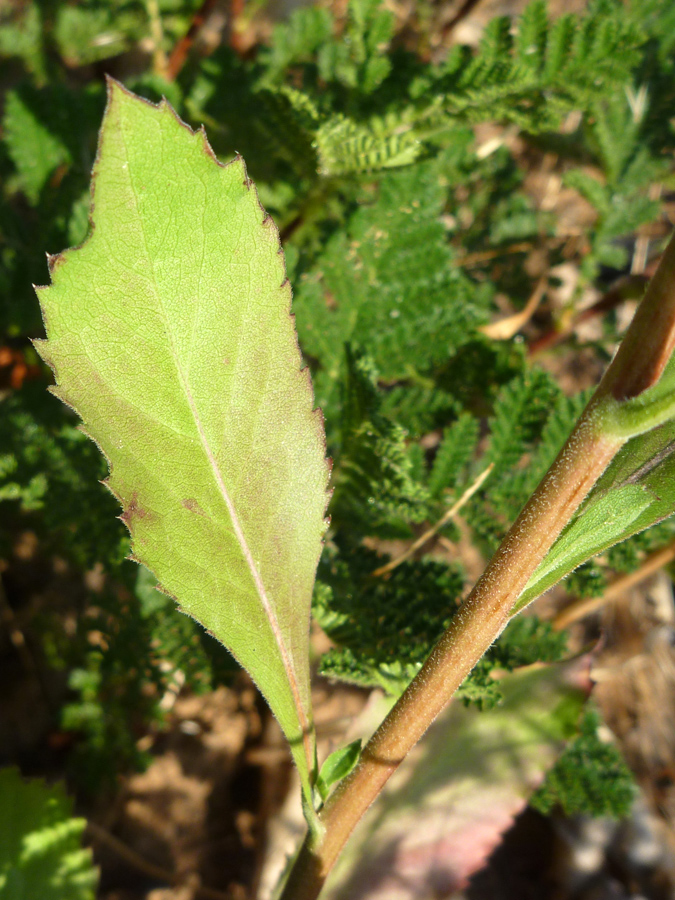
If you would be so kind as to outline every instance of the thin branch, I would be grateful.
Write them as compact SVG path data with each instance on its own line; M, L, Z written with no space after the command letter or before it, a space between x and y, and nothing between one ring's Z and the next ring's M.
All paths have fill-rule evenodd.
M123 842L95 823L88 820L87 829L94 841L105 845L133 867L153 879L178 887L186 884L187 880L185 875L180 876L150 862ZM232 894L203 886L189 884L194 897L202 900L236 900Z
M637 275L642 274L646 267L648 259L650 241L652 236L649 229L643 226L638 231L631 263L631 275ZM661 199L663 187L661 183L654 183L650 185L648 196L650 200L655 202Z
M386 564L373 571L372 576L382 576L390 572L404 562L436 535L439 530L452 520L468 501L480 488L494 467L494 463L490 463L488 467L478 476L474 482L462 495L444 514L436 523L416 540L400 555Z
M450 20L443 25L441 33L441 43L445 44L452 32L463 19L466 18L482 0L465 0L457 11Z
M167 58L163 48L164 35L160 10L158 0L145 0L146 9L150 23L151 38L153 45L153 73L164 78L167 74Z
M528 347L528 352L531 359L570 337L579 325L605 313L615 308L624 301L630 299L641 299L649 279L642 275L630 275L621 278L594 304L575 315L568 327L560 330L554 329L544 334L531 342Z
M636 571L616 578L608 586L602 595L598 597L579 599L569 605L558 614L553 621L553 629L558 630L563 630L571 624L599 610L605 605L613 601L630 589L657 572L675 559L675 541L647 557Z
M532 242L519 242L514 244L490 250L474 252L459 256L453 261L456 266L470 267L476 265L484 263L501 256L505 256L517 253L523 253L528 252L534 249L536 245Z
M657 271L613 361L556 460L526 504L484 572L418 673L365 747L356 768L337 787L318 816L325 831L308 833L278 900L316 900L330 870L354 828L394 772L509 621L519 595L568 522L626 440L606 430L603 423L608 411L619 397L632 398L659 379L675 343L675 239L673 235Z
M579 234L575 231L565 231L549 237L543 237L536 241L523 241L487 250L459 255L452 261L454 266L470 267L483 264L497 258L519 253L526 253L539 249L553 249L565 244L571 238L578 238Z
M216 4L216 0L205 0L193 16L192 21L185 35L175 45L170 55L167 65L166 78L171 81L175 80L182 69L199 32Z

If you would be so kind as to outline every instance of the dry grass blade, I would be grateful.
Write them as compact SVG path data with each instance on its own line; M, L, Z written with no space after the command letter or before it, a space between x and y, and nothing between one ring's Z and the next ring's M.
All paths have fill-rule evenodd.
M434 525L410 545L404 553L372 572L372 576L382 576L390 572L404 562L436 535L438 531L454 517L480 488L494 467L492 462L477 478L474 482Z
M557 630L562 630L574 622L599 610L608 603L616 599L622 594L644 580L675 559L675 543L672 543L646 558L640 568L633 572L615 579L600 597L582 598L574 602L560 612L556 617L552 626Z
M486 336L495 340L508 340L515 336L529 321L537 309L546 291L548 276L544 275L539 280L525 307L520 312L484 326L479 329Z

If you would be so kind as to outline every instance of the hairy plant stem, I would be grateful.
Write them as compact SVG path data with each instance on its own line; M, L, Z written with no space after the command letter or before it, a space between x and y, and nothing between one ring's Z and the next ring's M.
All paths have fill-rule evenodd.
M308 835L295 860L278 900L316 900L340 851L359 820L391 776L506 625L518 596L565 526L627 438L607 431L606 411L615 401L634 397L658 381L675 342L675 242L672 238L657 272L617 354L568 441L507 534L492 560L420 671L367 744L355 769L337 788L319 814L322 830Z
M325 831L321 840L307 838L289 876L280 900L315 900L333 864L354 827L406 755L418 741L507 623L515 601L564 526L623 443L623 439L603 436L590 416L581 420L565 448L514 524L492 560L420 671L366 746L356 767L329 798L319 817Z

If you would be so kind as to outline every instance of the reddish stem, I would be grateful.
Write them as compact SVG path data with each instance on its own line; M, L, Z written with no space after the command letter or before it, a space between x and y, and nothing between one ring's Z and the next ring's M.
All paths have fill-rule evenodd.
M216 4L216 0L205 0L194 14L189 28L185 35L176 44L168 60L166 72L166 78L171 81L175 80L184 65L198 33Z
M357 822L381 791L386 782L444 707L467 675L507 624L514 602L560 532L622 444L622 440L597 433L590 415L581 422L536 492L518 518L477 584L432 652L424 666L367 745L355 770L341 783L319 815L326 832L320 843L313 847L310 838L306 839L280 900L315 900L336 858Z
M568 441L515 522L491 562L421 670L368 743L355 770L338 787L318 816L325 830L322 837L306 837L279 900L316 900L327 876L357 822L382 790L383 786L505 626L518 596L564 527L622 445L623 439L603 433L596 411L610 397L634 397L659 379L675 342L675 238L671 239L656 273L615 358Z

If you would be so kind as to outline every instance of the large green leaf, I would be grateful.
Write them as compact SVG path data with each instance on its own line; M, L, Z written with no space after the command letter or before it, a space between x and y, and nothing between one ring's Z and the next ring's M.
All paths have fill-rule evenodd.
M90 850L81 848L81 838L87 822L81 818L72 818L72 803L60 785L48 786L40 779L24 781L16 768L0 770L0 899L7 900L93 900L99 875L93 864Z
M86 429L110 461L109 485L124 507L123 517L133 539L133 555L155 573L164 590L229 648L259 685L289 739L308 794L314 763L308 668L308 635L311 592L325 524L327 469L321 413L314 411L311 382L301 362L290 306L291 296L276 228L263 210L240 157L224 167L217 162L203 132L192 133L165 101L154 107L112 81L94 174L92 233L83 246L50 259L52 286L39 289L48 339L38 349L56 372L56 394L80 414Z

